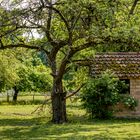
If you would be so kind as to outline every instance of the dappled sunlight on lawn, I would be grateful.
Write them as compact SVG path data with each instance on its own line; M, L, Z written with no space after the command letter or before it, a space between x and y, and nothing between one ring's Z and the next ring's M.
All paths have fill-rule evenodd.
M63 139L76 140L92 140L90 139L97 140L106 140L131 139L139 140L140 138L140 121L135 119L131 120L125 119L100 120L92 120L88 119L86 112L78 105L74 103L69 103L68 110L68 117L69 121L70 122L59 125L52 124L50 121L50 115L47 109L46 111L47 113L40 115L39 116L36 112L35 114L31 114L31 112L35 110L38 106L36 105L25 105L27 106L19 105L14 106L10 105L4 106L0 106L0 139L9 140L13 140L18 139L20 140L25 139L29 140L30 139L43 139L48 140L52 139L57 140Z
M61 125L55 125L50 122L45 122L46 118L44 117L37 117L39 118L25 119L27 118L13 119L0 119L0 139L9 139L13 140L18 139L58 139L62 138L67 139L93 139L91 138L98 139L120 139L122 138L127 139L131 138L136 139L140 138L140 131L139 133L140 126L140 122L136 120L132 121L119 120L115 120L109 121L110 120L104 121L95 121L97 120L92 121L88 121L80 123L81 122L75 123L77 122L63 124Z

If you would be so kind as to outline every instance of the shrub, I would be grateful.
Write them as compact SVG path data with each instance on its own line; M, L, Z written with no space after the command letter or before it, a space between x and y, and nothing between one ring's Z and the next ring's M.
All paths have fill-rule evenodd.
M102 73L100 77L94 79L90 77L86 85L83 89L83 94L82 92L81 98L82 104L83 106L91 116L93 118L106 119L112 117L114 110L115 112L114 107L117 103L121 102L128 106L130 110L131 109L134 109L137 105L137 104L136 100L132 97L121 96L119 93L119 89L118 82L120 85L119 79L114 77L114 76L111 72L107 71L103 73ZM125 85L122 81L122 85L125 86Z
M125 106L126 107L131 110L136 110L134 109L138 106L138 102L134 97L130 96L122 96L122 98L120 98L120 102L124 104Z
M110 106L112 106L116 105L119 100L119 96L117 87L117 83L118 79L116 78L114 78L113 74L112 74L109 72L104 72L99 78L95 78L95 79L90 78L85 87L83 90L83 93L81 97L83 103L83 107L87 109L87 110L90 114L92 117L106 119L104 118L108 118L112 116L113 110Z

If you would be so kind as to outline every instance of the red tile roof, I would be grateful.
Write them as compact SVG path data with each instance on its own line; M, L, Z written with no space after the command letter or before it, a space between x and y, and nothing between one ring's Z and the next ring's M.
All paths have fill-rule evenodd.
M90 73L92 76L96 76L100 74L102 72L108 69L109 69L115 73L119 78L140 78L140 52L111 52L109 53L97 53L94 58L91 59L89 64L89 61L87 61L90 67Z

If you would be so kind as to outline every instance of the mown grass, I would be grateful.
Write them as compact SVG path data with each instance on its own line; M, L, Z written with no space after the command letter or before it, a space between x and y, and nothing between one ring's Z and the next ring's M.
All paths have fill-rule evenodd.
M51 114L50 113L50 109L46 108L46 112L39 115L38 113L30 114L39 106L37 105L1 105L0 108L0 139L3 140L28 140L37 139L44 140L42 139L49 140L119 140L123 139L134 140L140 140L140 121L135 119L131 120L125 119L100 120L90 120L87 116L85 110L81 109L80 107L80 103L74 102L73 103L69 102L67 106L68 106L68 116L69 122L64 124L59 125L53 124L50 121Z

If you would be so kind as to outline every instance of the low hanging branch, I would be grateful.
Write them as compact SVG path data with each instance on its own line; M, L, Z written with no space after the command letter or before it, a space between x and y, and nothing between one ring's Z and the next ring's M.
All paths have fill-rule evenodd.
M44 100L44 101L41 105L36 108L33 112L30 113L33 114L38 111L39 113L42 112L43 112L43 110L46 106L47 103L50 104L51 98L50 98L46 100Z
M49 104L51 100L51 98L50 98L46 100L32 112L30 113L33 114L38 111L39 112L43 112L43 110L48 102L48 104ZM78 89L74 91L69 93L69 95L64 98L67 99L72 96L76 94L76 93L80 91L80 89L86 84L82 84L81 87L80 85Z
M78 89L74 91L69 93L69 95L64 98L67 99L72 96L76 94L76 93L80 91L80 89L86 84L82 84Z
M51 98L48 98L50 99L44 100L44 101L41 105L36 108L33 112L30 113L33 114L38 111L39 112L43 112L43 110L48 102L48 104L49 104L51 100ZM64 98L67 99L72 96L76 94L76 93L80 91L80 89L86 84L82 84L81 87L80 85L78 89L74 91L69 93L69 95Z
M0 47L0 49L5 49L18 48L20 47L23 48L36 49L38 50L41 49L40 47L36 46L32 46L24 44L14 44L16 45L11 44L9 45L5 45L4 47L4 45Z
M131 15L133 14L135 9L137 5L139 0L134 0L134 1L129 13L129 18L130 16Z
M32 49L40 51L43 50L48 56L49 52L40 46L36 46L23 44L18 44L12 45L14 44L5 45L5 47L0 39L0 50L8 49L15 48L21 48L19 47L23 48Z

